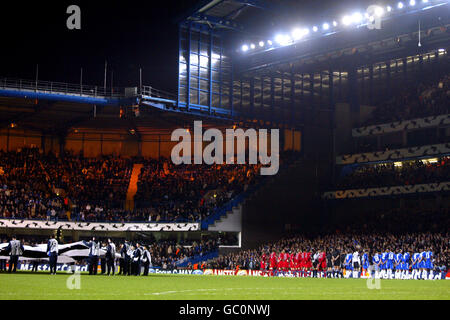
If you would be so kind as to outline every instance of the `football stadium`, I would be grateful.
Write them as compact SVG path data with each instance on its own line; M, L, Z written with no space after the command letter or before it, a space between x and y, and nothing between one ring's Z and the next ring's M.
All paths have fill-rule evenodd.
M56 41L50 50L53 66L37 62L28 73L8 60L0 67L0 300L449 300L450 296L450 81L450 1L442 0L299 1L295 0L201 0L184 2L170 12L170 31L157 18L165 4L142 8L121 9L128 20L110 16L117 28L103 39L116 39L110 46L129 48L133 13L145 43L156 29L161 42L114 62L112 58L93 59L101 54L89 44L72 52L60 50ZM66 5L58 19L65 33L85 35L93 26L88 4ZM222 309L225 315L267 314L263 306L244 305ZM157 54L165 66L139 67L137 55ZM87 66L72 67L64 54L81 57ZM133 76L127 77L117 64L133 66ZM178 314L189 314L189 305ZM175 48L173 55L165 43Z

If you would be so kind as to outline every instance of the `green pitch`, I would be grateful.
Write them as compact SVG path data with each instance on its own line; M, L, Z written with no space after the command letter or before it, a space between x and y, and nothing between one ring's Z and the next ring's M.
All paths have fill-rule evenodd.
M57 275L19 273L14 275L0 274L0 300L64 299L75 300L79 299L100 300L138 300L143 299L156 300L289 300L344 299L348 300L357 299L389 299L411 299L420 300L431 299L450 300L450 280L423 281L381 280L381 288L370 290L367 285L367 280L361 279L314 279L280 278L227 277L215 276L159 275L151 275L147 277L129 277L117 276L111 277L99 275L95 276L81 275L78 282L80 289L68 290L67 283L70 275L62 273ZM72 277L71 287L76 287L77 283Z

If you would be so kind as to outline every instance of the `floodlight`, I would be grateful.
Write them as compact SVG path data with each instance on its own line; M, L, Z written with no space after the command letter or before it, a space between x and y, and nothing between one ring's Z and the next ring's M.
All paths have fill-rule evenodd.
M303 36L303 31L301 29L297 28L292 31L292 36L294 40L300 40Z
M314 32L317 32L318 31L318 27L316 26L314 26L313 29Z
M284 35L280 34L276 36L275 40L278 44L283 46L288 45L291 40L290 36L288 35Z
M333 26L336 27L337 27L338 23L337 21L333 21Z
M248 45L243 45L242 47L242 51L245 52L247 52L249 49Z
M251 49L255 49L256 48L255 44L252 43L250 46Z
M323 30L328 30L330 26L329 25L328 23L324 23L322 27L323 27Z
M414 0L410 0L409 4L412 6L414 6L416 3L416 1Z
M358 11L356 14L355 12L352 16L352 18L351 18L354 23L360 23L362 21L363 17Z
M392 11L392 7L391 6L387 6L387 11L390 12Z
M379 17L383 16L384 13L384 9L381 7L377 7L375 10L375 14L378 18Z
M277 35L275 38L275 40L278 44L282 45L284 41L284 36L280 34L281 35Z
M264 41L260 41L259 44L260 47L264 47L265 44Z
M349 16L344 16L342 20L342 23L347 26L351 24L352 20L353 19Z
M404 4L401 2L399 2L397 6L400 10L401 9L404 7Z

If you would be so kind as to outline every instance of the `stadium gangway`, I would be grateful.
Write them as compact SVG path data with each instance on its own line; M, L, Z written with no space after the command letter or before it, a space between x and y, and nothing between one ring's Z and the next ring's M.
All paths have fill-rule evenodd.
M156 89L150 86L142 86L141 90L140 91L140 95L142 99L147 100L159 102L172 104L175 105L176 103L176 94L174 94L161 90Z
M57 82L39 81L5 78L0 78L0 96L20 98L38 99L82 103L86 103L102 105L118 105L123 104L129 98L136 98L137 94L126 95L124 91L116 88L108 88L79 84L73 84ZM129 103L132 104L131 100Z
M140 91L140 104L152 107L164 111L186 114L195 115L204 118L212 118L218 120L231 120L235 116L240 115L236 111L232 116L230 110L220 108L204 106L194 104L190 104L188 109L184 103L177 104L177 95L161 90L159 90L149 86L143 86Z

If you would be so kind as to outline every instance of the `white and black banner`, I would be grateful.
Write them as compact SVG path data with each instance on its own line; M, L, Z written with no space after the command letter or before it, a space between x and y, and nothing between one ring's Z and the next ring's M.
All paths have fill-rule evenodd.
M58 246L59 251L58 256L58 260L57 262L62 264L66 263L73 263L79 260L89 257L89 248L83 241ZM32 246L24 245L24 251L19 259L21 261L27 260L28 261L38 260L43 261L48 261L47 248L47 244L38 244L40 245ZM0 259L9 259L9 254L7 251L8 243L0 244ZM100 249L99 258L103 257L107 254L105 249ZM120 258L120 254L116 253L116 258Z
M433 116L429 117L410 120L401 121L389 123L358 128L352 130L353 137L360 137L374 135L385 134L389 133L402 131L407 130L411 130L427 128L442 126L446 126L450 124L450 113L445 115Z
M55 230L61 228L62 230L81 231L118 232L173 232L200 231L200 223L100 223L78 222L67 222L45 221L22 220L4 219L0 219L0 228L36 229L47 230Z
M441 182L443 183L424 184L401 186L386 187L374 188L363 189L341 190L337 191L327 192L323 194L322 198L327 199L343 199L358 198L373 197L386 196L410 194L421 193L427 193L449 191L450 189L450 182Z
M445 155L450 153L450 142L445 144L429 145L425 146L415 147L400 149L365 153L349 155L338 156L336 159L336 165L345 165L361 163L367 163L385 161L396 161L404 159L421 157L434 156Z

